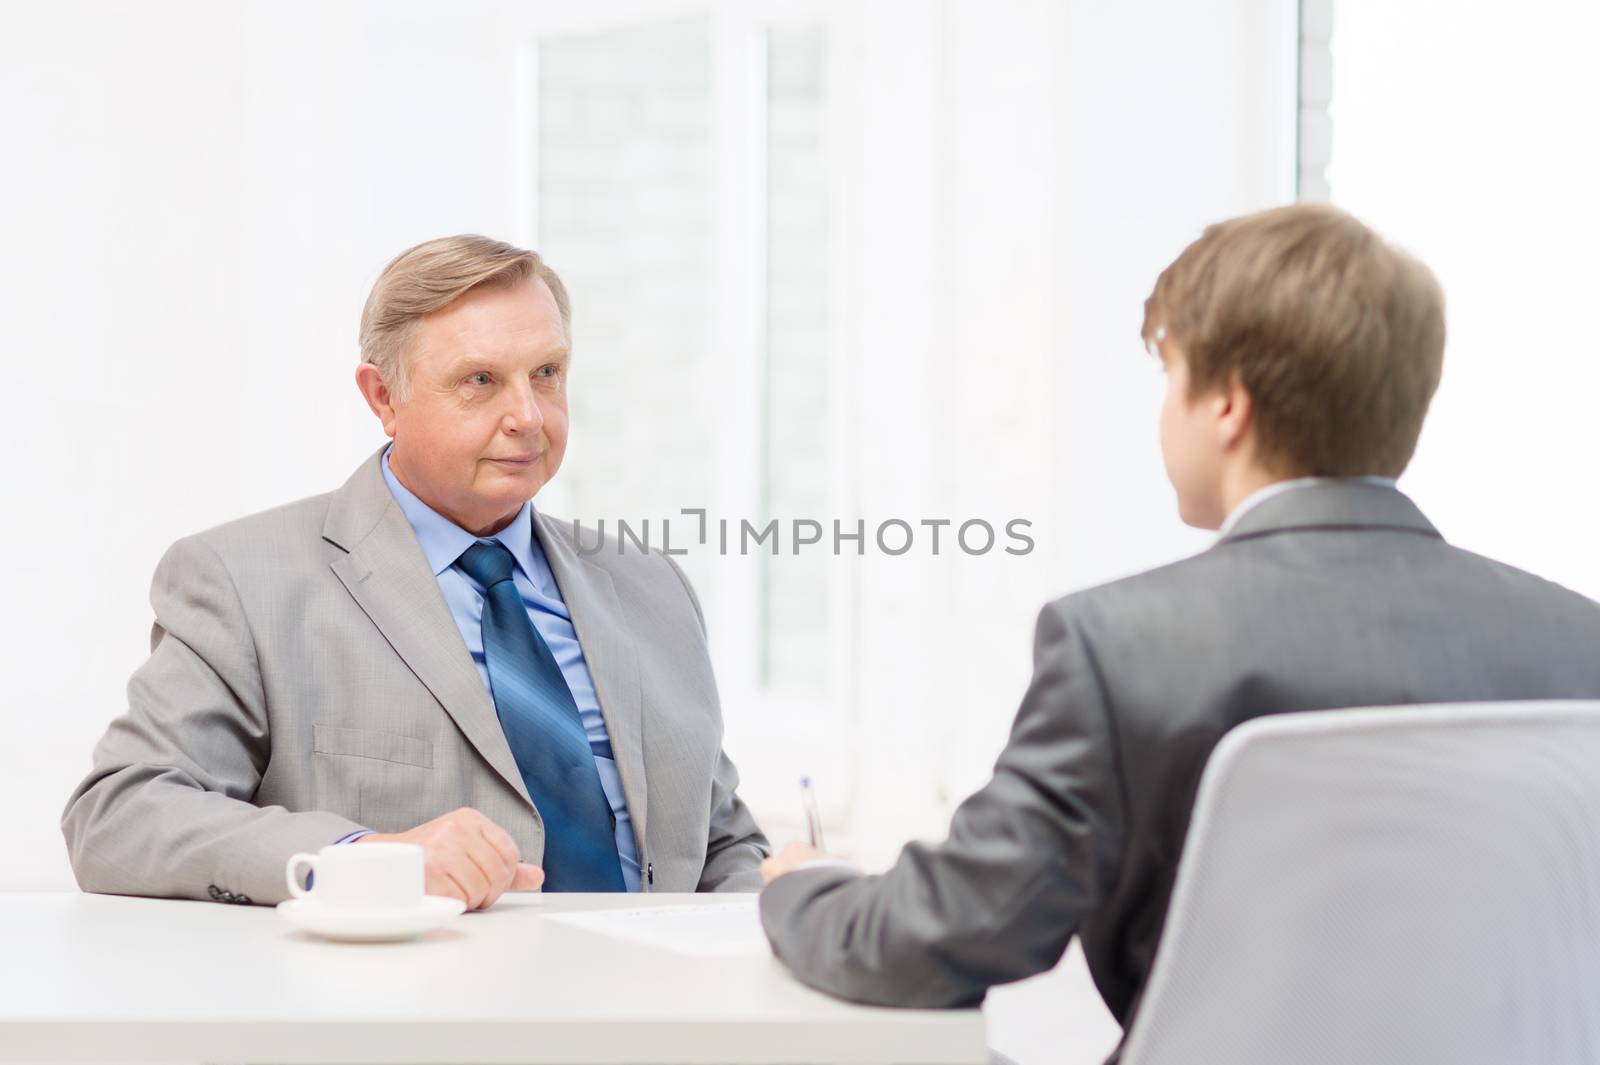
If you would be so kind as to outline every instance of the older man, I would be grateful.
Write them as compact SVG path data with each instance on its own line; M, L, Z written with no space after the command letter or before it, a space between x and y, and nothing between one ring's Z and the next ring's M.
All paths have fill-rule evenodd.
M112 723L64 813L63 828L78 882L86 891L270 903L285 897L284 863L293 852L380 839L416 842L426 850L427 891L487 907L505 891L751 890L768 845L736 793L737 772L721 750L722 723L697 599L673 561L655 552L577 549L571 528L536 511L530 501L559 469L567 442L571 312L562 282L534 253L474 235L426 242L399 255L378 278L363 314L357 385L391 440L336 490L179 540L160 562L152 585L152 655L130 680L128 711Z

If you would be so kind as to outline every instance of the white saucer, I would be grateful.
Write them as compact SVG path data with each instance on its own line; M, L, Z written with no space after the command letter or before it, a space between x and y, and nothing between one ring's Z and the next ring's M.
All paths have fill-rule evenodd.
M408 939L444 925L464 911L466 903L454 897L424 896L417 905L404 908L362 912L329 907L312 898L291 899L278 904L277 909L291 924L329 939L353 942L374 942Z

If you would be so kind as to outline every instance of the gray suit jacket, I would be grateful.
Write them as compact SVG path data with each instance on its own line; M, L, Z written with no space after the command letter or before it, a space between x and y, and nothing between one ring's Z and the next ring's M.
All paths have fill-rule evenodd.
M1038 620L1033 678L990 782L958 808L944 843L910 845L884 876L860 876L834 868L804 869L777 880L760 899L763 921L776 953L808 984L847 998L902 1007L976 1004L989 987L1053 967L1074 935L1080 935L1093 977L1112 1012L1126 1027L1150 970L1201 769L1222 734L1247 719L1278 712L1432 702L1600 697L1600 605L1536 577L1447 545L1409 499L1393 488L1329 482L1266 499L1211 549L1192 559L1049 603Z
M529 863L542 861L544 833L483 684L412 530L383 481L378 452L339 489L179 540L158 565L150 594L155 613L151 656L128 683L129 711L112 722L64 813L63 829L76 877L85 891L273 903L285 897L284 864L292 852L317 850L364 826L382 832L403 831L462 806L475 807L511 834ZM577 552L572 527L539 515L536 527L593 676L639 846L646 891L755 890L768 844L735 792L738 773L721 749L722 721L698 603L677 565L659 553L619 552L615 540L596 553L592 529Z

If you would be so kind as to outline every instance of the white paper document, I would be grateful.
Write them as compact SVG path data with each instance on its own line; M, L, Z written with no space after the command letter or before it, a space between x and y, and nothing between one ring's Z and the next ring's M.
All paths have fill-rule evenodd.
M636 943L698 957L739 955L769 952L768 943L760 924L755 895L737 901L545 914L544 919L608 935Z

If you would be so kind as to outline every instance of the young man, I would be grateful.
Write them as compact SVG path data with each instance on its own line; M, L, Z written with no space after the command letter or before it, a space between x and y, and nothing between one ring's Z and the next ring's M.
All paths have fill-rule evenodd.
M1132 1018L1153 960L1199 776L1212 747L1230 727L1268 713L1413 703L1600 697L1600 606L1555 584L1450 546L1393 482L1411 458L1440 371L1445 332L1440 288L1428 270L1341 211L1301 204L1213 225L1162 273L1146 306L1144 337L1168 373L1160 442L1183 520L1222 532L1215 546L1195 558L1049 603L1038 620L1033 679L991 781L959 808L943 844L910 844L887 874L864 877L797 844L765 863L761 915L777 955L809 984L850 999L903 1006L971 1006L992 986L1050 969L1077 934L1100 992L1124 1028Z

